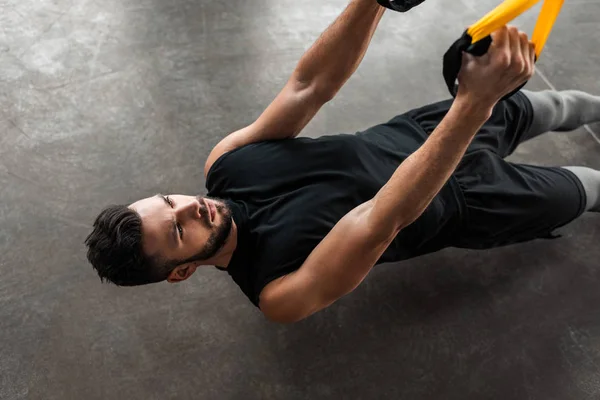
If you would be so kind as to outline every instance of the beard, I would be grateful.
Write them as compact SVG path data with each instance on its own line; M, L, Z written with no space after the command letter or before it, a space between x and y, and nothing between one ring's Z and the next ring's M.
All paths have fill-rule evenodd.
M202 216L203 214L202 223L212 230L209 238L203 249L188 260L186 262L201 262L213 258L225 245L232 229L233 221L232 214L230 209L225 202L219 199L204 197L205 199L213 200L218 214L221 218L221 223L218 225L211 225L207 211L203 209ZM204 208L205 208L202 201L203 197L201 196L196 196Z

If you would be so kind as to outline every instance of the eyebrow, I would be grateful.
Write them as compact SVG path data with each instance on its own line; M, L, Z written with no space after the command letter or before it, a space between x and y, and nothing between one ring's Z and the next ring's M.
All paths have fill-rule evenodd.
M179 241L179 238L177 230L177 225L175 219L173 218L171 222L171 227L169 236L171 237L170 241L172 245L172 247L176 247ZM166 196L159 193L159 194L155 195L155 197L162 199L165 204L170 208L171 208L171 206L166 198Z

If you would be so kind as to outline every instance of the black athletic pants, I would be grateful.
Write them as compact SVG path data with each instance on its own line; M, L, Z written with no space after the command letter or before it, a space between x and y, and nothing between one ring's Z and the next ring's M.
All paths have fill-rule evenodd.
M542 238L552 238L554 230L571 222L585 212L586 194L581 182L574 173L559 166L547 167L509 162L505 160L526 137L533 121L533 111L531 103L523 93L519 93L496 105L492 115L475 137L454 174L459 184L466 207L466 214L448 246L476 249L492 248ZM406 114L417 122L428 134L432 132L449 110L453 100L446 100L410 111Z

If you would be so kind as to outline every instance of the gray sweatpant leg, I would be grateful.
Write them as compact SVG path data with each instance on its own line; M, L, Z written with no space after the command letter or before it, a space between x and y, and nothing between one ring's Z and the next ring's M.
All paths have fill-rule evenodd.
M587 201L585 211L600 212L600 171L586 167L574 166L561 167L574 173L581 182L586 193Z
M534 116L530 130L523 139L523 141L531 139L544 133L552 131L561 132L574 130L586 124L600 121L600 96L596 96L580 91L573 90L559 91L555 91L547 90L535 92L526 90L521 90L532 104Z
M528 140L550 131L561 132L574 130L586 124L600 122L600 96L596 96L580 91L573 90L561 91L554 91L548 90L536 92L521 90L531 102L534 115L530 131L523 137L522 141ZM564 168L574 173L581 182L585 190L587 198L586 211L600 212L600 171L585 167L575 166L569 166Z

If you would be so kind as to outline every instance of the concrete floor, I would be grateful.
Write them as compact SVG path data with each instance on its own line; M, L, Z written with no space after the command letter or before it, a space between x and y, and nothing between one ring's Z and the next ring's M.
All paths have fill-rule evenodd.
M361 287L329 309L293 327L267 323L225 275L210 268L183 284L124 289L101 284L86 261L83 241L97 212L108 203L126 203L157 192L202 193L202 165L210 149L226 134L252 121L279 91L301 55L344 7L347 1L235 0L230 1L174 0L2 0L0 10L0 399L163 399L508 399L579 400L600 398L600 217L587 215L562 230L563 240L540 241L484 252L451 249L410 262L376 268ZM354 132L418 105L448 97L441 74L441 56L463 29L494 7L499 0L430 0L407 15L387 13L361 67L335 100L328 104L302 134L311 136L340 132ZM600 94L600 3L587 0L567 0L529 89L572 88ZM536 164L600 166L600 143L584 129L570 133L552 133L524 145L512 159ZM521 27L531 31L536 15L534 11L516 20Z

